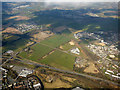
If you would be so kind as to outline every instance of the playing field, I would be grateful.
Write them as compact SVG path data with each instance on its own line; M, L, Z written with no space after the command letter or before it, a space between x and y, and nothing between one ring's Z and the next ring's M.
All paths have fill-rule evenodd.
M47 45L51 47L57 47L64 43L68 42L70 39L70 38L65 37L67 36L61 35L55 35L47 39L40 42L41 43Z
M31 47L32 53L26 52L25 51L19 54L21 57L35 61L39 61L37 60L39 59L43 56L50 52L52 49L46 46L40 45L42 44L37 43L37 44Z
M45 58L39 61L41 63L45 64L58 68L65 70L73 70L73 65L75 60L75 56L73 56L69 54L56 50L55 52L49 55Z

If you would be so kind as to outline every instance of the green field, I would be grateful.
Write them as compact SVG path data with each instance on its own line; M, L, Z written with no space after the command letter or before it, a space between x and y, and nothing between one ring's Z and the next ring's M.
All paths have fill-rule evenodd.
M73 65L75 60L75 56L70 55L66 53L64 53L60 51L56 50L55 52L49 55L45 58L39 61L40 63L45 64L58 68L65 70L73 70Z
M74 47L76 46L72 45L69 45L71 44L67 43L63 45L62 46L63 50L67 51L73 48Z
M24 49L25 45L30 41L26 39L19 39L19 40L11 42L11 44L9 43L5 44L2 48L3 48L2 51L4 52L8 50L14 50L15 52L20 51L23 47Z
M39 59L43 56L50 52L52 49L46 46L40 45L42 44L37 43L37 44L31 47L32 53L27 52L23 52L19 54L21 57L35 61L39 61L37 60Z
M56 47L60 46L60 45L65 43L69 41L71 38L67 38L66 36L62 35L55 35L47 39L40 42L40 43L45 44L51 47Z
M43 59L40 60L40 58L47 54L54 49L49 47L55 47L53 48L60 46L60 45L65 43L69 41L71 39L69 38L64 37L66 36L60 35L55 35L45 40L41 41L41 42L36 44L31 47L32 52L31 54L28 50L27 52L24 51L18 55L20 56L27 59L38 62L39 63L41 63L53 66L54 67L66 70L72 70L73 68L73 66L75 58L74 56L67 54L57 50ZM43 45L44 44L46 45Z

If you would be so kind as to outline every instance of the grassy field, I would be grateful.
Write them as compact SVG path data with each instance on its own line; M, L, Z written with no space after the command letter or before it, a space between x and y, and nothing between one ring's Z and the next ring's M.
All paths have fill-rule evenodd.
M58 68L65 70L72 70L73 69L73 65L75 60L75 57L66 53L61 52L57 50L55 52L49 55L45 58L39 61L41 63L45 64Z
M67 38L66 36L62 35L55 35L47 39L40 42L41 43L48 45L52 47L56 47L60 46L60 45L65 43L69 41L71 38Z
M27 52L23 52L19 54L21 57L35 61L39 61L37 60L39 59L43 56L50 52L52 49L48 47L41 45L38 43L37 44L31 47L32 53Z
M62 46L63 50L67 51L73 48L74 47L76 46L72 45L69 45L71 44L67 43L63 45Z
M24 51L18 55L24 58L29 59L33 61L37 61L36 62L45 64L58 68L66 70L72 70L73 68L73 66L75 58L74 56L67 54L57 50L43 59L40 60L40 58L44 56L45 55L47 55L51 50L52 52L52 48L49 47L56 47L60 46L60 45L65 43L69 41L71 39L69 38L64 37L66 36L60 35L55 35L45 40L41 41L41 42L36 44L31 47L32 53L26 52ZM41 44L46 44L44 45ZM65 47L67 47L66 45ZM46 45L48 46L45 46Z
M25 47L25 45L30 41L26 39L19 39L19 40L12 42L10 43L12 44L8 44L4 45L2 51L3 49L3 53L4 52L8 50L14 50L16 52L20 50Z

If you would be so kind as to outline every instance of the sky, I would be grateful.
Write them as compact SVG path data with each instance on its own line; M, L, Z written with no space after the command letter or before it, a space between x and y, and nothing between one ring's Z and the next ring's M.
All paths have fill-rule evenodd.
M50 2L119 2L120 0L0 0L0 1L5 2L43 2L41 1Z

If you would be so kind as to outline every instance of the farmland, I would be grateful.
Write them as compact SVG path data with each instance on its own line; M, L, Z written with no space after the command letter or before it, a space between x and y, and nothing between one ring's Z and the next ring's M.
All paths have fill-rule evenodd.
M25 58L30 60L35 61L39 63L50 65L54 67L60 68L66 70L71 70L73 69L74 59L75 61L75 56L72 56L66 53L64 53L61 51L59 51L54 48L61 46L59 45L63 45L67 42L70 41L70 38L66 38L65 36L61 35L55 35L53 36L52 36L30 47L30 50L26 51L24 51L18 55L21 56L23 58ZM56 50L54 51L51 53L50 52L54 49ZM47 57L44 57L45 56Z
M61 52L57 50L55 52L49 55L45 58L41 60L40 59L40 63L45 64L58 68L65 70L72 70L73 69L73 65L74 63L75 57L66 53Z
M23 38L21 39L15 40L8 43L4 45L3 49L3 53L4 52L8 50L13 50L18 51L25 47L25 45L28 44L26 43L30 41L28 40ZM13 44L8 44L11 43Z
M64 50L66 51L71 49L76 46L73 46L68 43L67 43L62 46L63 50Z
M69 54L65 53L61 51L56 50L53 52L49 54L48 53L52 51L55 48L59 46L60 46L60 45L65 43L67 44L63 45L65 49L66 48L67 48L68 45L69 46L71 47L68 47L69 48L73 47L68 44L68 43L65 42L67 42L71 39L69 38L65 38L65 35L64 37L61 35L55 35L38 43L32 46L31 46L29 51L24 51L18 55L21 56L23 58L24 58L40 63L45 64L58 68L65 70L73 70L73 66L75 58L76 57ZM46 56L45 58L41 58L44 56ZM54 48L49 48L52 47Z
M31 53L29 52L25 52L25 51L21 53L20 54L21 57L35 61L39 61L37 60L39 59L43 56L50 52L52 49L46 46L40 45L38 42L37 44L31 47L32 52Z
M69 41L71 39L66 37L67 36L61 35L55 35L45 40L40 42L40 43L48 45L52 47L56 47L60 46L60 45L65 43Z

